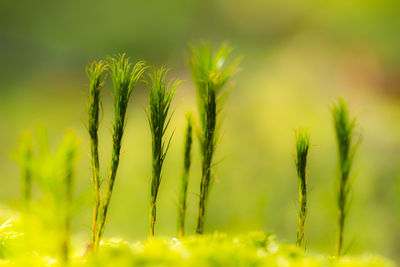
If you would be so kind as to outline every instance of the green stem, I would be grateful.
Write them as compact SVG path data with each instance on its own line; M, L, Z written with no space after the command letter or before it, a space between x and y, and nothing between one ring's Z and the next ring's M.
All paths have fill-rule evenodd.
M192 121L191 114L187 114L187 124L184 145L184 162L183 171L181 179L180 193L179 195L178 218L178 226L177 224L178 231L178 235L181 239L184 235L185 222L186 214L186 201L187 197L188 185L189 174L191 162L191 157L192 135Z
M338 156L338 173L339 171L338 180L337 205L338 211L338 228L335 254L339 258L342 254L344 239L344 229L347 217L348 207L348 197L351 190L351 184L349 179L353 162L353 158L357 145L354 141L354 130L356 122L356 119L350 117L347 107L343 100L339 99L338 103L332 108L332 113L334 121L335 132L337 144Z
M203 120L204 126L205 126L201 135L201 140L202 146L201 150L202 156L202 175L200 187L200 196L198 212L198 219L197 223L196 234L202 234L204 231L205 214L209 190L212 181L212 177L211 168L215 147L215 131L217 118L216 105L216 91L209 87L208 86L207 95L208 93L207 100L205 107L203 111L204 115Z
M96 133L96 138L91 138L91 162L93 175L94 191L94 199L93 218L91 236L91 248L94 252L97 249L96 244L96 236L98 221L98 217L100 205L100 182L99 167L98 148L98 144L97 135Z
M149 106L147 112L148 119L152 137L152 173L150 189L150 237L153 238L156 219L156 204L159 188L161 181L161 173L166 154L168 150L171 139L169 139L168 143L164 143L164 136L171 119L171 116L168 115L173 96L176 88L180 82L172 79L167 85L166 80L168 70L163 67L159 68L153 68L153 72L149 76L151 82L147 82L149 97Z
M297 175L299 196L298 226L297 233L296 243L298 247L304 248L305 238L305 224L307 213L307 182L306 171L307 159L309 151L310 142L309 140L310 136L308 132L300 128L296 133L296 155L295 162L297 171Z
M121 142L123 134L123 130L124 120L122 119L116 119L114 125L113 144L114 144L112 152L111 165L110 174L107 185L104 198L104 202L100 210L100 221L98 227L95 247L98 248L101 238L103 234L108 212L109 206L111 201L112 193L119 164L119 160L121 147Z
M69 260L70 247L71 225L71 210L73 195L73 182L74 184L73 175L74 161L76 152L76 148L74 147L72 142L71 142L67 149L65 157L66 174L65 179L65 196L64 219L64 234L63 241L61 245L62 261L65 265ZM75 139L70 139L72 141Z
M107 68L107 64L102 61L96 62L95 60L87 69L87 74L90 80L88 114L88 128L90 140L91 164L94 189L94 203L92 225L90 243L90 249L95 252L96 248L96 239L98 220L98 216L100 204L100 177L99 164L98 141L99 114L100 106L100 91L104 81L103 73Z

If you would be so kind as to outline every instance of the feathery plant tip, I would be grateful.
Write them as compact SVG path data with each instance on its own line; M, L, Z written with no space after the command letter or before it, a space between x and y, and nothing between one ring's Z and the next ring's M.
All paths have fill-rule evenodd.
M339 99L337 103L333 106L332 111L336 139L338 152L338 185L337 194L338 216L338 228L336 246L336 255L337 257L341 256L343 247L343 234L348 211L349 199L349 195L351 192L351 186L350 175L353 163L353 159L357 146L354 136L354 130L356 123L356 119L351 117L349 113L346 105L342 99Z
M298 225L296 243L298 247L304 247L305 240L304 236L305 232L305 222L307 214L307 176L306 172L307 160L309 152L310 142L310 135L309 131L300 128L295 132L296 142L296 150L295 163L297 172L298 190L298 201L299 205L298 218Z
M99 223L96 232L95 247L98 247L102 234L103 234L109 206L116 177L119 161L122 139L125 127L126 116L126 112L130 97L133 90L146 68L144 62L140 61L133 65L132 65L124 53L116 57L108 57L108 68L114 87L114 120L112 138L113 143L111 161L108 181L106 186L104 199L102 201L101 208L99 211Z
M101 96L100 92L103 85L105 77L104 73L107 69L107 63L103 61L94 61L91 65L87 67L86 72L89 79L89 90L88 113L88 128L90 140L91 161L91 165L94 188L94 204L90 245L91 250L95 250L96 233L98 225L98 215L100 204L100 181L99 164L98 141L99 114L100 108Z
M172 79L167 83L166 78L168 71L163 66L159 68L152 67L152 71L148 75L149 81L146 81L149 95L149 106L147 110L147 115L151 132L152 140L152 175L150 189L150 236L153 238L156 219L156 202L159 188L161 181L161 173L166 154L168 150L172 136L165 142L164 137L171 119L169 113L173 97L176 89L180 82L181 81Z
M212 183L213 176L211 168L212 167L217 138L216 133L218 126L219 119L218 115L222 107L222 101L226 93L225 89L228 82L237 69L240 58L236 59L230 63L226 62L232 50L228 45L223 44L215 54L213 53L210 45L207 44L202 46L190 46L191 54L189 62L193 80L197 90L198 108L200 119L200 129L198 134L200 143L202 162L202 175L200 187L200 196L196 234L202 234L204 230L205 211L210 187Z

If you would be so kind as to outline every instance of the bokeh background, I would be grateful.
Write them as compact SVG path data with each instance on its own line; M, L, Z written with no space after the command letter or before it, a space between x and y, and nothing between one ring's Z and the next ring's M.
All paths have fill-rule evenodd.
M0 199L4 206L15 207L20 195L18 166L10 156L17 146L19 136L24 130L43 125L47 128L51 147L56 148L66 130L74 130L81 141L76 177L76 195L84 199L80 212L74 220L74 231L81 241L88 237L91 219L91 173L89 167L88 135L85 130L87 86L85 67L89 62L125 51L133 60L144 59L151 65L165 64L172 69L170 76L185 80L176 95L174 105L176 110L171 123L171 131L176 130L166 161L158 201L157 236L175 236L177 195L182 161L182 139L184 127L184 113L189 110L196 112L195 92L186 62L187 44L208 41L216 47L226 40L235 48L233 56L243 55L242 69L234 79L234 87L226 104L219 148L217 153L216 180L210 194L206 232L220 231L234 234L254 230L273 232L283 241L295 243L297 182L293 159L294 145L293 129L301 126L310 128L312 146L308 169L310 193L306 236L308 249L314 252L333 253L336 216L335 208L336 150L329 106L340 96L346 99L352 112L358 116L357 134L363 138L356 157L354 191L345 238L352 254L369 251L400 260L400 5L398 0L311 1L273 0L269 1L209 0L129 1L125 0L105 1L23 1L0 1ZM148 102L146 89L141 85L135 90L129 110L121 160L105 236L122 237L130 241L148 237L150 158L151 145L150 134L144 109ZM108 81L103 92L103 112L100 137L102 175L106 179L111 149L112 104L111 85ZM198 146L196 142L190 179L187 233L194 234L200 175Z

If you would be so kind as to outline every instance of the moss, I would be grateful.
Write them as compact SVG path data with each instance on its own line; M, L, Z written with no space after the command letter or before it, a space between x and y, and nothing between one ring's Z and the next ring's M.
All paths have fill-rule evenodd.
M294 245L279 243L273 235L260 232L253 232L247 234L234 237L220 233L216 233L209 235L182 238L182 240L161 238L147 241L130 244L121 240L109 240L104 242L101 246L98 255L89 259L84 265L95 266L330 266L334 267L339 266L397 266L392 262L377 255L347 256L343 257L338 260L331 256L306 253Z
M261 266L298 266L311 267L316 266L339 267L376 267L396 267L394 263L387 259L376 255L345 256L340 259L327 255L308 253L294 245L279 243L274 235L261 232L253 232L237 236L231 236L221 233L216 233L208 235L185 237L180 240L176 239L162 238L152 239L132 243L119 239L103 240L98 251L94 256L83 251L76 251L71 259L69 266L114 266L183 266ZM0 264L10 266L59 266L55 258L47 255L37 247L35 251L19 250L17 242L24 242L24 239L13 237L13 245L9 247L10 253L1 259ZM3 242L8 246L11 242ZM6 231L13 231L12 227Z

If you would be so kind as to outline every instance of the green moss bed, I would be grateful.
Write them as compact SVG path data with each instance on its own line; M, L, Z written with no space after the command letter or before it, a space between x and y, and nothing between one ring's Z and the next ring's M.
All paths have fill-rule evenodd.
M1 260L1 264L9 266L110 266L118 267L123 266L347 266L351 267L364 266L397 266L394 262L376 255L344 256L339 259L328 255L315 254L311 252L304 252L293 245L279 243L274 236L260 232L255 232L234 237L220 233L215 233L210 235L187 237L181 240L161 238L139 242L130 243L119 239L110 239L103 242L96 256L91 256L82 251L75 252L68 264L60 264L55 258L41 255L37 252L30 252L11 254Z

